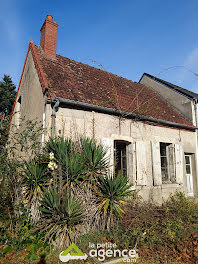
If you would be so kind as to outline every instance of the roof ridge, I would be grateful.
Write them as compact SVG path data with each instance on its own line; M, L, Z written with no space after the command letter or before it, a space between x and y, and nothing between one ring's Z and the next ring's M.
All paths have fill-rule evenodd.
M30 41L29 48L30 46L30 51L31 51L35 66L41 85L42 89L43 89L43 93L45 93L46 89L48 89L48 84L43 72L42 68L39 64L39 60L37 55L37 51L35 49L36 46L37 48L39 47L34 44L33 45L33 41Z

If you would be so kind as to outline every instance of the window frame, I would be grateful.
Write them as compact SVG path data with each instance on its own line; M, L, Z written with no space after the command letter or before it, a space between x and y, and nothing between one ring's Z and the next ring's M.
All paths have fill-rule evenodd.
M129 176L128 173L128 168L129 166L128 161L129 163L128 156L128 151L127 147L133 143L123 140L114 140L114 151L113 156L114 154L114 174L116 177L119 173L124 176ZM117 157L118 155L119 158L119 166L117 166ZM117 155L117 153L118 151L121 152ZM115 168L118 167L118 170ZM117 147L118 145L118 149Z
M160 160L162 184L172 184L176 183L176 179L175 162L175 149L173 144L172 143L160 142L159 141L160 147ZM162 166L162 159L165 159L166 166ZM171 155L170 149L173 148L172 155L171 157ZM163 175L165 170L167 171L164 173L166 174L165 177Z

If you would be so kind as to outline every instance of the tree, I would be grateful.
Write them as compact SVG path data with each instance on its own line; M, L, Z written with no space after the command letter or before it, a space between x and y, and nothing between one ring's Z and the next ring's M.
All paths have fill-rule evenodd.
M8 75L4 75L4 76L0 82L0 114L4 114L7 116L9 116L12 110L12 107L15 99L16 93L15 88L16 90L16 87L12 81L11 77Z

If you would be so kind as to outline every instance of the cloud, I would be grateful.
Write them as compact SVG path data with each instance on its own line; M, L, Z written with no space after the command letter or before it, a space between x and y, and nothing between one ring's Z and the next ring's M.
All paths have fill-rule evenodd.
M178 69L179 69L177 73L174 77L177 84L187 89L198 93L198 75L197 77L198 71L198 47L196 47L187 54L183 61L184 61Z
M193 66L198 66L198 47L194 49L190 52L185 60L184 65L188 66L188 65L192 67Z

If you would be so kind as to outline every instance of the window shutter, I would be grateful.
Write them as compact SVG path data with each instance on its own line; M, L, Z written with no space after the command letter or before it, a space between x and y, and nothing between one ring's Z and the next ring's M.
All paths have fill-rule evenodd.
M107 156L105 157L109 159L109 172L112 176L114 173L114 140L111 138L102 138L101 140L101 144L104 146L106 151L107 151L106 155Z
M133 180L133 143L132 143L128 145L127 146L127 175L129 179L129 180L132 184Z
M182 184L183 182L183 176L184 178L183 171L183 149L181 145L175 144L175 159L176 175L176 181L178 184Z
M174 144L171 144L167 146L168 162L168 171L170 180L172 183L176 182L175 166L175 157L174 152L175 154L175 148Z
M147 185L147 181L146 164L146 149L145 142L141 141L137 141L136 144L136 157L137 179L137 185Z
M151 142L152 148L152 163L153 173L153 177L154 185L157 186L162 185L162 179L161 170L161 166L160 149L160 143L158 142Z

